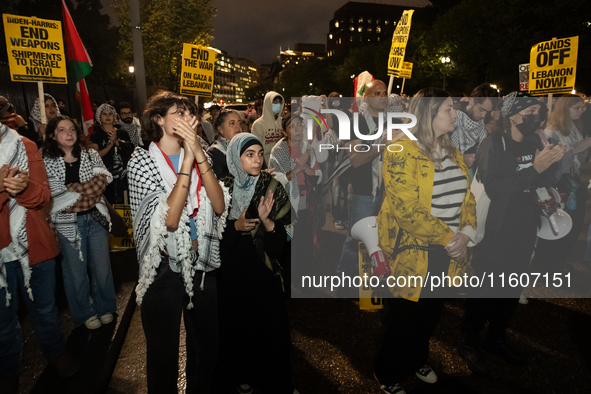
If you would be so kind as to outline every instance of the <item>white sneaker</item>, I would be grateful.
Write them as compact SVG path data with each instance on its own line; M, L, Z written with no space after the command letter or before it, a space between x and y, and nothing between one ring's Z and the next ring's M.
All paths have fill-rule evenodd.
M415 373L418 378L423 381L427 383L433 384L433 383L437 382L437 376L436 374L427 363L424 366L420 368L420 370Z
M238 394L252 394L253 392L253 387L247 384L242 384L237 387Z
M100 328L102 324L101 323L101 322L97 316L96 314L85 321L85 325L88 329L92 330Z
M101 316L100 318L100 322L103 324L108 324L112 322L113 320L113 315L112 313L108 313L106 314Z

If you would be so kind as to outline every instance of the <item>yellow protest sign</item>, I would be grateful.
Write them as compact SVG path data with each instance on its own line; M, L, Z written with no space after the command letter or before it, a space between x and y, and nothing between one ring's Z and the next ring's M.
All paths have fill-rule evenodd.
M64 53L61 21L56 21L15 15L3 14L4 27L11 75L11 80L19 82L43 82L63 84L67 83L66 59Z
M394 31L392 41L388 63L388 75L391 76L398 77L402 68L411 25L411 20L414 10L405 10Z
M412 71L413 67L413 63L409 62L403 62L403 65L401 70L399 74L399 78L411 79Z
M181 84L180 93L186 95L193 95L206 97L211 96L213 88L214 72L215 68L216 52L212 49L200 46L183 43Z
M541 95L559 93L570 93L574 88L575 84L579 37L576 36L567 38L557 39L539 43L532 47L530 55L529 92L534 95Z
M114 204L113 207L120 215L125 222L128 228L128 232L125 236L121 237L116 237L111 235L109 241L110 251L120 251L135 248L134 242L131 210L129 204Z
M369 280L363 281L359 289L359 308L363 310L383 309L383 306L381 289L372 287ZM363 243L360 241L358 250L359 258L359 272L362 279L366 274L368 278L371 276L371 262L370 257Z

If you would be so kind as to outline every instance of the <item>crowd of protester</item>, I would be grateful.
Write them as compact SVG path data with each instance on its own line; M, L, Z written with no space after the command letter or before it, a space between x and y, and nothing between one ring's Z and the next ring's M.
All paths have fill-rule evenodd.
M139 269L137 294L147 346L147 379L149 393L177 392L179 332L182 315L187 336L187 393L228 391L297 394L292 381L289 324L285 302L293 288L301 291L303 275L310 275L320 255L319 233L330 211L335 229L348 229L336 273L351 277L359 275L358 242L349 229L363 218L377 216L379 244L387 260L387 272L395 277L444 273L459 277L470 269L479 272L525 273L531 264L543 271L557 270L584 228L587 189L579 177L591 147L589 118L582 116L589 105L576 95L560 96L549 111L546 101L517 91L502 98L488 83L475 87L470 96L456 101L446 90L423 88L410 99L389 95L385 83L376 79L365 84L363 97L350 99L337 92L289 101L273 90L242 112L213 105L207 110L185 97L163 91L150 98L144 112L136 118L130 103L93 103L95 126L90 138L82 132L78 121L67 116L65 102L46 93L44 103L36 99L28 121L16 113L10 101L0 95L0 227L11 229L0 236L0 382L14 393L18 384L22 344L17 312L19 290L31 315L44 356L62 378L77 373L79 363L68 354L57 320L55 267L59 263L73 324L92 330L113 322L117 308L108 246L114 204L130 204ZM401 382L413 373L426 383L435 383L438 377L428 363L429 341L450 289L423 289L409 286L390 289L375 358L374 375L384 393L405 394ZM483 348L514 364L527 363L505 340L505 332L521 294L520 286L502 297L492 285L467 290L460 353L474 373L488 373ZM532 197L537 188L556 187L574 224L569 234L558 240L536 239L539 217ZM418 119L411 131L416 141L401 133L379 139L384 146L395 142L402 150L379 149L378 143L363 152L350 148L365 142L358 135L371 136L385 129L387 112L408 112ZM334 112L308 130L303 100L318 100L319 108L340 110L352 124L357 121L356 138L339 140L341 120ZM482 183L491 202L486 223L477 223L477 202L469 187L474 182ZM342 288L337 295L355 297L358 290ZM488 321L487 337L482 344L479 337ZM591 260L591 236L585 260Z

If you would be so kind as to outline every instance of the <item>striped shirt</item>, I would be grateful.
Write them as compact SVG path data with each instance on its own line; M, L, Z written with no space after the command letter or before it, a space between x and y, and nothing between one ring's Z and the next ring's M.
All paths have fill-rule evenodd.
M455 234L459 228L462 204L467 192L468 180L458 165L451 160L449 156L445 155L441 161L441 165L439 169L435 168L431 209L431 214L446 223Z

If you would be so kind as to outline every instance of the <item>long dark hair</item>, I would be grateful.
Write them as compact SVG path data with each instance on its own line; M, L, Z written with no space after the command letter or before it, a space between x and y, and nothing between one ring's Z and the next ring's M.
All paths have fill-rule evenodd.
M72 154L75 158L80 158L81 151L89 149L87 139L78 125L69 117L62 115L60 115L48 122L46 133L46 137L43 143L42 153L43 157L55 158L64 157L66 153L60 148L56 139L56 131L58 126L61 121L67 120L72 122L76 130L77 142L73 149Z

